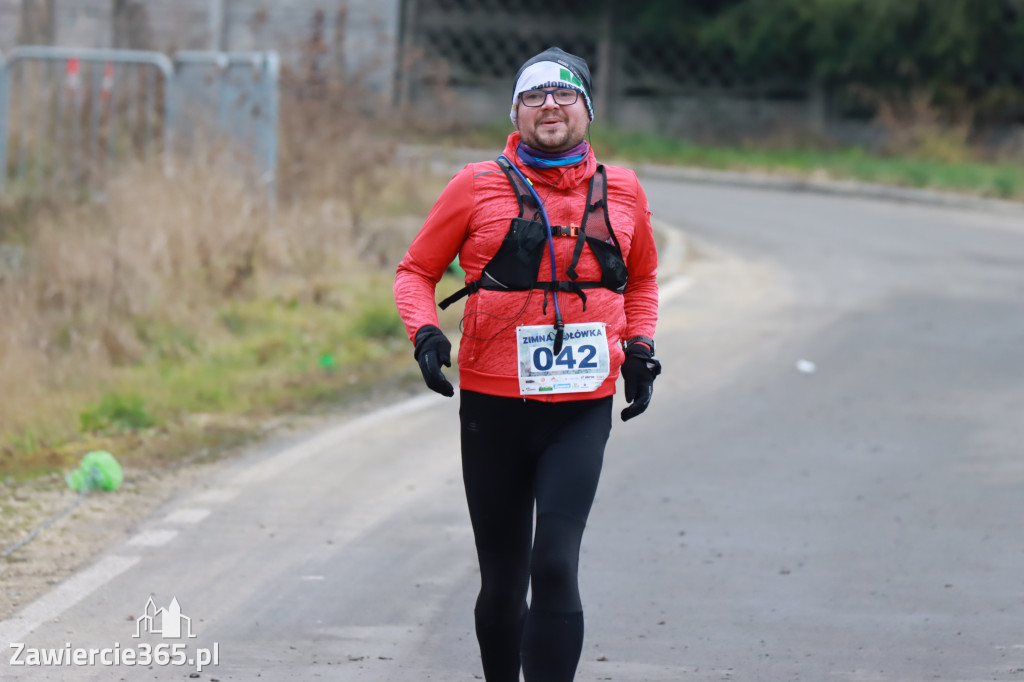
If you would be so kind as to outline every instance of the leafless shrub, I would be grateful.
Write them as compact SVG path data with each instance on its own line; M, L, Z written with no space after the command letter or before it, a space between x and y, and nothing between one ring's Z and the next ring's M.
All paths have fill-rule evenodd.
M936 104L936 93L930 89L918 89L905 92L882 92L862 87L855 90L856 94L875 108L875 123L888 133L886 151L897 154L910 154L938 161L962 161L973 157L971 137L975 116L975 108L964 98L957 98L954 92L951 97L957 104L948 103L941 107Z

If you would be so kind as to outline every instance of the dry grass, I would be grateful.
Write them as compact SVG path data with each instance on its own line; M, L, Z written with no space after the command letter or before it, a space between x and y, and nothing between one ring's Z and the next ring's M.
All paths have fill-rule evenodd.
M112 435L85 427L85 414L106 398L141 395L146 412L162 429L194 412L243 411L259 405L259 400L235 401L232 394L256 391L249 378L268 392L263 404L294 405L331 391L335 383L363 385L372 372L311 375L309 357L334 354L343 363L381 362L409 351L390 298L390 278L442 181L424 182L420 169L395 166L393 144L378 132L388 126L348 106L354 86L341 81L312 94L308 83L286 82L283 91L281 155L278 201L274 207L238 172L237 161L222 162L213 154L178 160L169 178L157 163L131 162L118 168L105 187L103 202L68 202L43 211L44 201L24 208L25 224L0 236L24 252L22 267L0 271L0 473L58 468L67 445ZM153 382L200 396L192 400L159 392ZM250 361L257 370L232 373L223 367L241 367Z
M447 178L428 178L424 168L395 163L394 131L408 130L409 117L393 118L387 96L367 86L377 65L367 62L358 73L346 68L341 47L323 45L324 21L345 22L342 10L335 17L319 16L303 49L302 65L282 72L276 197L270 201L235 149L225 158L226 141L191 130L186 158L173 158L171 175L164 174L160 158L142 160L134 144L135 159L69 173L65 167L68 147L55 139L42 163L29 169L53 189L57 178L102 181L102 200L56 199L54 193L0 207L0 243L21 252L19 267L0 268L0 475L27 475L63 466L90 446L155 454L192 449L250 428L252 414L263 416L369 388L382 379L416 371L390 294L394 269ZM29 177L20 190L39 192Z
M888 92L884 93L863 87L853 89L855 95L875 108L875 122L886 134L887 141L884 152L897 156L911 156L939 162L962 162L972 160L979 156L978 150L973 148L971 138L975 123L975 109L964 96L956 98L956 104L948 103L941 106L936 102L936 93L928 88L896 93Z

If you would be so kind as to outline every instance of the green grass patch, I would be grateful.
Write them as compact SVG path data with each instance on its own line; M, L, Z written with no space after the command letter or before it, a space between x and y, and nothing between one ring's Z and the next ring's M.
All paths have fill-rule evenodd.
M919 151L898 155L876 154L859 147L837 148L833 146L805 144L795 147L750 143L732 146L697 144L688 140L649 133L626 131L596 123L592 128L590 139L600 159L630 164L651 163L697 167L719 170L773 173L802 178L828 178L949 191L1003 199L1024 199L1024 164L1007 161L984 160L980 153L962 160L944 160L931 154L931 146L923 146ZM500 151L510 130L508 122L504 120L442 140L442 144Z
M405 328L394 304L391 300L368 301L362 309L352 331L357 335L370 339L386 342L405 338Z
M77 405L78 422L58 429L51 428L0 434L0 476L22 477L66 467L88 449L104 447L135 466L148 467L168 459L170 452L184 457L196 444L208 441L230 444L241 442L265 420L284 413L339 406L370 390L405 384L416 376L410 345L391 297L391 273L369 274L359 284L338 282L351 305L340 311L336 306L276 298L258 298L227 303L206 323L189 326L151 319L138 322L146 356L134 365L115 368L103 386L88 386L95 398L78 389L66 398Z
M368 361L380 362L405 349L406 340L396 333L394 303L380 304L357 311L340 312L331 307L307 303L264 299L235 303L219 314L219 321L226 333L205 343L202 349L186 359L140 367L124 380L140 390L151 393L154 409L169 418L184 414L268 410L294 401L296 396L309 395L308 386L332 382L332 375L350 371L355 364ZM325 368L321 360L326 353L336 360L331 367Z
M1019 164L991 161L948 161L908 156L888 156L869 153L859 148L825 149L777 149L752 146L726 147L697 145L680 139L668 138L646 133L632 133L594 126L592 133L593 144L604 158L620 158L632 162L648 162L703 167L712 169L782 173L806 178L821 177L970 193L975 195L1011 199L1024 199L1024 168Z
M146 409L144 398L138 395L125 395L117 393L106 393L98 403L84 410L80 415L80 430L84 433L91 433L108 429L137 430L154 426L156 422Z

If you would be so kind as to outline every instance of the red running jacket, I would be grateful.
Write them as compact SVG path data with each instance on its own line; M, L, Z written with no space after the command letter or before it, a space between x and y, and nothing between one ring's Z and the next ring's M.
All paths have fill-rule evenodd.
M421 326L439 324L435 300L436 285L457 255L468 282L479 280L484 267L496 253L518 211L514 189L495 161L469 164L453 177L438 199L397 270L393 295L411 341ZM608 184L608 215L628 269L628 285L623 295L603 288L588 289L586 310L577 294L560 292L558 299L564 323L604 322L607 326L611 373L597 390L587 393L561 393L532 396L528 398L550 402L599 398L613 394L624 355L619 341L636 336L654 337L658 309L657 256L646 195L632 170L606 165ZM505 292L481 289L467 297L462 325L463 333L458 355L460 388L498 396L518 397L516 326L554 324L554 308L550 300L544 313L545 292L540 290ZM539 169L526 166L518 159L519 132L512 132L503 152L533 183L544 204L552 225L579 225L585 210L588 182L598 166L592 149L585 162L565 168ZM558 279L566 282L576 238L558 235L553 238ZM601 268L588 246L584 248L577 267L580 281L600 280ZM550 280L550 256L546 247L538 279Z

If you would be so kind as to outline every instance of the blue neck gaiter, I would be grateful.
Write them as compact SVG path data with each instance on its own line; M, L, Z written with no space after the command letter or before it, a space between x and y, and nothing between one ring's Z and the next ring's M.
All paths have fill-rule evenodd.
M542 168L563 167L575 165L586 159L589 154L589 144L584 141L576 146L563 152L551 153L535 149L524 143L520 142L517 148L517 154L520 160L529 167Z

